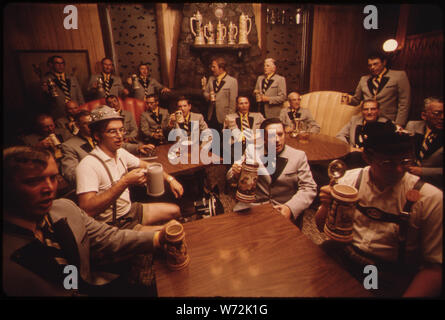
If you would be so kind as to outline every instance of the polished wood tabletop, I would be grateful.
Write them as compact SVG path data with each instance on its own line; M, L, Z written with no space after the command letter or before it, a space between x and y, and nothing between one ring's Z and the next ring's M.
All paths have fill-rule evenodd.
M201 162L199 157L197 163L192 163L191 155L189 153L187 161L182 161L176 164L172 164L168 156L170 148L175 144L171 143L167 144L156 146L156 154L157 158L152 160L145 160L148 162L156 162L161 163L165 172L172 175L187 175L192 174L198 170L202 169L202 168L207 165ZM222 163L222 159L218 156L214 154L209 153L212 162L218 162ZM139 158L144 159L144 157L142 156ZM175 157L180 159L180 156Z
M293 224L275 211L270 204L255 207L244 213L228 213L190 222L184 224L185 239L190 257L190 264L183 269L175 271L168 269L162 256L156 259L154 266L159 297L334 297L368 297L372 295L355 279L350 275L308 238Z
M312 163L328 161L340 158L346 155L349 151L349 145L346 143L334 137L329 136L324 134L318 134L310 133L308 143L301 143L298 137L296 138L291 137L289 134L286 134L286 144L296 149L304 151L307 155L308 161Z

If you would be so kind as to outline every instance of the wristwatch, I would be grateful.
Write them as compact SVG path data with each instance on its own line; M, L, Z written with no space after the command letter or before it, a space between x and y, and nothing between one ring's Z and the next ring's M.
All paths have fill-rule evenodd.
M168 183L171 183L174 179L174 177L172 176L170 176L166 179Z

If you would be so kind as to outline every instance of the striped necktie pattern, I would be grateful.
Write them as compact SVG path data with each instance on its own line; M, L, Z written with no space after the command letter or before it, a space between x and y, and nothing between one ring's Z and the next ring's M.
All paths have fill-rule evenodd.
M72 100L71 97L70 89L69 89L66 81L62 75L60 75L59 74L58 79L61 85L61 88L65 96L65 102L71 101Z

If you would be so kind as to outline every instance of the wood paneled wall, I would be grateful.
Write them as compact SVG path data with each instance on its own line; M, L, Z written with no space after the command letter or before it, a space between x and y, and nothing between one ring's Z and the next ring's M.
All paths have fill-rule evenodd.
M103 40L98 11L97 4L75 4L78 10L78 29L66 30L63 25L64 18L68 15L63 13L63 9L67 4L36 4L29 3L25 4L10 4L4 8L4 26L3 30L4 38L4 103L6 107L23 107L25 100L18 74L19 70L14 54L15 50L88 50L90 71L93 72L97 62L101 60L105 55Z
M367 48L366 39L366 34L363 24L363 6L333 5L314 5L314 12L310 79L310 91L327 90L350 92L354 91L360 77L367 72L366 61Z

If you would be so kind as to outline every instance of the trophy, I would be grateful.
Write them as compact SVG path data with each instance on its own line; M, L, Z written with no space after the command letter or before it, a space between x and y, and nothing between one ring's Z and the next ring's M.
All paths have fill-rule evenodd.
M216 44L215 43L215 38L213 25L209 20L209 23L204 26L204 37L206 38L207 42L207 44L212 45Z
M47 81L47 85L50 93L52 97L57 97L58 95L58 93L57 93L54 81L50 78Z
M221 24L221 21L219 21L217 27L217 34L216 43L217 45L221 45L224 44L225 39L227 34L227 27L226 29L225 25Z
M332 198L332 203L327 197L320 197L321 204L318 210L317 215L322 212L327 216L324 227L324 231L327 236L333 240L346 243L352 241L353 214L355 209L355 205L358 200L358 192L356 188L352 186L339 184L337 182L344 174L346 170L346 164L340 160L333 160L328 167L328 174L330 178L330 185L322 187L322 191L330 194Z
M140 89L140 86L137 75L136 74L132 74L131 79L132 77L132 86L134 90Z
M236 44L236 37L238 33L238 27L234 24L231 22L229 23L228 32L228 43L229 45L233 45Z
M251 30L252 24L251 18L250 18L242 13L240 16L239 29L239 44L248 44L248 34L249 34ZM248 24L249 26L249 27L247 26Z
M205 43L203 27L203 23L202 16L199 11L196 12L190 20L190 25L191 31L195 38L194 44L197 45L204 45ZM196 31L194 27L194 26L196 26ZM196 21L195 23L193 22Z

